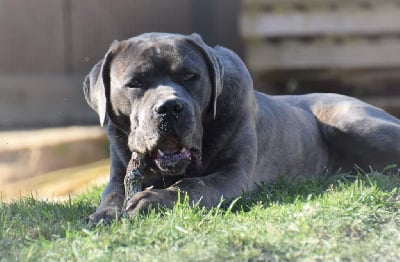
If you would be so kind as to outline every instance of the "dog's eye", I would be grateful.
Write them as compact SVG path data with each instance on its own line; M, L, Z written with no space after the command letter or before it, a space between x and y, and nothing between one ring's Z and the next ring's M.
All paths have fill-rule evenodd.
M141 81L135 78L131 80L127 83L127 85L126 86L130 88L142 88L143 86Z
M183 76L183 80L185 81L189 81L196 80L198 77L198 75L194 73L187 73Z

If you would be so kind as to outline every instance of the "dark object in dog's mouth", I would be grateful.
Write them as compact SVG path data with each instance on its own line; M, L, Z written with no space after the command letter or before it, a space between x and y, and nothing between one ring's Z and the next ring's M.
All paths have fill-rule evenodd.
M126 174L124 180L125 193L125 197L124 208L125 208L127 203L132 196L136 193L142 190L142 184L144 173L144 171L146 167L146 163L143 155L139 153L135 152L133 152L131 156L131 158L128 164Z

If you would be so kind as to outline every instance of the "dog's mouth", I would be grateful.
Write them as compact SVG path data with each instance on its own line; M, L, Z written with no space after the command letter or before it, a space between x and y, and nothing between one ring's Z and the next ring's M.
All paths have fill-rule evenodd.
M184 146L176 137L172 136L168 136L160 141L157 147L152 151L151 156L152 161L154 165L162 175L183 175L192 164L196 166L196 168L200 166L200 162L199 151L195 149Z

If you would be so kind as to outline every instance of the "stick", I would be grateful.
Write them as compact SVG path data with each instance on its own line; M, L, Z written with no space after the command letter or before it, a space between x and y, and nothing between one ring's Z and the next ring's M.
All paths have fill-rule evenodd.
M126 202L137 192L142 191L142 183L144 174L144 170L146 166L145 160L143 155L139 153L133 152L129 163L127 167L127 171L124 179L125 195L125 202Z

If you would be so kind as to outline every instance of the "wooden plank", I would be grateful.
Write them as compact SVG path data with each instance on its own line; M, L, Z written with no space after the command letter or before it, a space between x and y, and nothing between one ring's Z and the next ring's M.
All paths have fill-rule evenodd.
M309 12L271 13L249 14L245 13L241 18L241 32L244 37L276 37L299 36L305 36L333 34L348 35L352 34L373 35L377 35L395 33L400 33L400 8L380 8L367 11L347 12L349 11L337 12Z
M387 112L399 118L400 118L400 105L399 100L400 102L400 96L394 96L390 97L386 96L381 97L375 96L377 97L363 97L362 100L373 105L383 109Z
M82 124L98 124L98 118L94 111L89 108L84 98L82 89L83 75L65 75L61 74L43 75L30 75L22 74L20 75L1 75L0 80L1 93L0 98L0 130L4 130L16 128L34 128L46 126L60 126Z
M1 37L0 46L0 73L21 73L25 72L36 73L60 73L64 72L64 39L63 28L62 1L46 0L28 0L30 1L0 0L0 33Z
M106 0L71 0L71 12L73 48L73 67L75 72L87 72L97 61L103 57L112 41L116 39L122 40L141 33L148 32L166 32L191 33L193 20L192 16L191 1L183 0L157 1L159 0L134 1L130 0L116 0L112 1Z
M313 5L319 3L337 3L340 1L336 0L242 0L243 2L243 6L254 4L295 4L299 3L302 4ZM358 4L367 3L373 3L371 4L378 2L377 0L347 0L340 3L340 5L344 5L350 3L360 3ZM379 4L393 3L395 4L399 3L399 0L379 0Z
M400 105L399 100L400 102L400 96L396 96L394 97L364 97L362 100L366 102L381 108L395 108L400 109Z
M20 176L26 172L23 168L24 164L20 165L20 172L15 171L14 177L16 177L20 180L11 182L6 181L0 184L0 193L2 197L2 201L9 201L18 200L22 197L29 197L33 195L36 199L42 199L46 201L65 201L71 198L71 196L85 191L89 188L95 185L103 186L109 181L110 163L109 159L104 159L88 164L81 165L76 167L62 168L48 173L36 174L30 178L22 177ZM91 154L95 151L91 150L87 155Z
M257 43L248 42L247 47L247 63L250 69L254 72L263 72L271 70L326 69L358 69L379 68L400 67L400 50L400 39L387 39L376 42L374 41L351 41L341 45L330 42L303 43L296 41L289 41L285 42L280 45L269 45L261 41Z
M207 44L211 46L221 45L235 51L239 56L243 55L242 37L240 33L238 20L240 16L241 0L208 0L209 4L206 5L202 13L198 14L198 10L195 5L194 8L195 18L198 24L203 24L203 30L199 31L198 27L194 28L195 32L200 33ZM195 2L203 2L204 0L199 1L192 1ZM208 36L213 36L210 40ZM207 4L206 0L205 4Z

